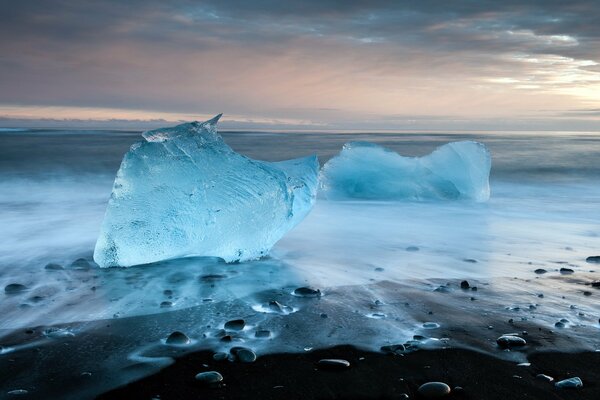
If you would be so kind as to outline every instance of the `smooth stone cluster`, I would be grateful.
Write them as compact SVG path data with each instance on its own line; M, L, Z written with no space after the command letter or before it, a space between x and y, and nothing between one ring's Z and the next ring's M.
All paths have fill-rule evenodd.
M346 360L342 359L322 359L317 362L317 366L319 369L328 370L341 370L346 369L350 367L350 362Z
M168 336L166 340L166 344L175 345L186 345L191 343L191 341L189 337L183 333L179 331L174 331Z
M429 382L419 386L418 391L419 395L423 397L428 399L433 398L439 398L447 396L451 393L451 388L446 384L442 382Z
M556 382L555 385L558 388L579 388L583 387L583 383L581 379L578 377L573 377L567 379Z
M499 347L504 349L508 349L516 347L521 347L526 345L526 340L518 336L514 335L502 335L496 341Z

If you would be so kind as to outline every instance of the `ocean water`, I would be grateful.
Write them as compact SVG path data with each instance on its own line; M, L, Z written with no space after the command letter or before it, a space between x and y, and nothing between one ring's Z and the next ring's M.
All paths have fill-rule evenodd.
M421 156L450 141L475 140L484 143L492 153L491 194L490 202L435 201L421 202L331 201L320 199L308 217L275 246L269 258L231 265L214 258L186 259L124 269L73 268L69 265L78 258L90 259L114 178L122 157L132 143L142 139L139 132L101 131L29 130L0 132L0 288L12 283L24 284L28 290L17 294L0 293L0 348L7 355L67 338L89 336L109 319L123 340L100 367L112 386L148 373L171 362L161 351L167 334L178 328L194 339L188 350L207 348L225 350L232 345L219 340L224 321L243 317L248 325L233 338L258 352L297 351L345 343L378 350L381 345L407 341L415 334L427 336L432 344L468 346L491 351L496 330L482 338L491 321L517 320L550 331L561 318L572 348L599 349L600 291L590 288L589 283L600 278L600 266L585 262L588 256L600 255L600 133L544 132L425 133L247 132L224 132L223 137L236 151L256 159L275 161L317 153L322 164L339 151L345 142L355 140L376 142L409 156ZM291 295L295 287L317 287L324 294L319 298L306 299ZM109 373L132 363L153 366L128 375ZM475 333L453 338L447 330L458 325ZM274 300L290 307L283 312L273 311L267 304ZM257 328L271 330L270 339L254 338ZM38 334L23 340L19 333L36 326ZM478 291L460 290L459 283L466 278ZM92 368L82 356L77 365L79 369ZM57 263L65 269L45 270L47 263ZM575 273L564 275L559 268L571 268ZM548 271L542 275L533 273L539 267Z

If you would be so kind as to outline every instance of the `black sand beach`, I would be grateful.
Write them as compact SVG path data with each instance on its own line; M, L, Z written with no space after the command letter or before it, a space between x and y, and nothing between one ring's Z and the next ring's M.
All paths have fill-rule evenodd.
M211 352L199 352L181 358L173 365L156 374L100 396L99 399L176 399L199 398L224 399L402 399L405 393L411 398L421 398L416 391L420 385L432 381L441 381L456 389L447 398L470 399L600 399L600 369L592 367L600 363L600 353L534 353L528 356L531 366L525 367L473 351L453 349L430 351L420 351L403 356L360 351L347 345L303 354L278 354L261 357L254 363L233 363L226 361L214 362ZM549 375L558 380L578 376L585 382L582 389L556 389L553 384L535 377L539 374ZM224 377L223 384L212 388L201 385L193 378L197 373L209 370L219 371ZM349 369L327 371L316 368L317 361L326 358L340 358L348 360L351 365Z

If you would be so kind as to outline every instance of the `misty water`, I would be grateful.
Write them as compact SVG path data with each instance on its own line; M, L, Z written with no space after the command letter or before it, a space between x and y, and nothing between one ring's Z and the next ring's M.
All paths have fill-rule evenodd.
M184 351L206 348L222 350L241 343L261 354L278 351L302 351L344 343L377 350L382 345L405 342L418 334L428 338L422 345L456 345L492 351L498 329L485 333L492 321L513 319L550 331L562 318L570 340L552 342L563 349L600 349L598 291L588 284L600 278L600 265L585 262L587 257L600 254L600 135L589 133L358 133L313 132L309 133L223 132L224 139L234 150L256 159L275 161L317 153L322 164L337 153L346 141L372 141L409 156L423 156L446 142L471 139L484 143L492 153L491 196L489 202L441 201L331 201L320 198L309 216L275 245L269 257L251 262L227 264L216 258L183 259L136 267L100 269L92 263L71 263L82 257L89 262L120 160L131 144L141 139L140 132L31 130L0 132L0 287L18 283L28 288L15 294L0 292L0 358L64 339L76 347L78 339L97 335L109 320L120 345L105 353L103 365L94 367L117 384L148 373L172 362L163 340L174 330L184 331L193 341ZM243 317L247 327L232 335L233 344L221 340L225 321ZM305 299L291 293L302 285L321 290L323 296ZM92 368L82 355L75 366L79 374ZM452 337L447 330L459 326L474 333ZM132 364L149 366L117 375L113 372ZM460 289L460 282L466 279L478 291ZM256 337L256 330L270 330L269 338ZM279 310L268 305L273 300L285 306ZM574 273L560 273L561 268L570 268ZM535 269L546 269L546 274L535 274ZM47 268L49 262L60 266Z

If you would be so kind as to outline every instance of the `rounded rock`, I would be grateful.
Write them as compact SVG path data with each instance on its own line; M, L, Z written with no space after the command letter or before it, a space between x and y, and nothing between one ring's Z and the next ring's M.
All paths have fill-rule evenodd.
M224 329L232 331L241 331L244 329L245 325L245 321L242 319L236 319L238 320L233 320L229 321L224 324Z
M583 383L581 379L578 377L571 377L573 378L566 379L555 383L556 388L579 388L583 387Z
M498 346L501 348L507 349L515 347L521 347L526 345L526 340L518 336L512 335L502 335L502 336L498 338L496 342L497 342Z
M167 344L174 345L186 345L191 343L191 341L189 337L182 332L178 331L174 331L167 337L166 342Z
M223 377L219 372L215 371L205 371L207 372L202 372L197 374L195 377L196 381L197 381L202 384L208 386L214 386L219 384L223 381Z
M230 351L231 354L235 357L236 361L244 363L251 363L255 361L256 361L257 357L255 353L250 349L242 347L233 347Z
M536 374L536 379L548 382L553 382L554 380L554 378L550 376L543 374L538 374L537 376Z
M323 294L321 292L319 289L315 289L308 287L302 287L298 288L293 291L293 295L300 297L310 298L319 297Z
M418 392L420 396L428 399L445 397L451 393L451 388L446 384L442 382L429 382L422 385L418 388Z
M460 283L461 290L462 289L469 289L470 287L469 281L465 280Z
M47 270L64 270L64 269L60 264L54 263L48 263L44 268Z
M28 288L24 285L16 283L12 283L6 286L5 286L4 290L6 294L14 294L22 292L27 290Z
M317 366L319 369L328 370L339 370L348 369L350 366L350 362L346 360L342 359L322 359L317 362Z

